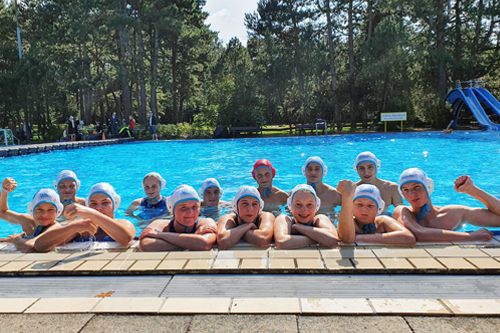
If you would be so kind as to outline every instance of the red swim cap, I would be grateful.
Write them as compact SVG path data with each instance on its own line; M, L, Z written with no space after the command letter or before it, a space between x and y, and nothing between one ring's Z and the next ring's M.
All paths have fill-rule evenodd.
M254 168L252 172L252 175L255 180L256 178L255 172L258 171L256 170L262 167L266 167L270 169L272 172L272 176L274 179L276 172L271 163L266 159L260 159L262 160L258 160L254 165Z

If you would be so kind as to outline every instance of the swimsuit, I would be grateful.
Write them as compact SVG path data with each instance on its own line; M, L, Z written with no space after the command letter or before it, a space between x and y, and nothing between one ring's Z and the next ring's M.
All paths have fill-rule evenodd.
M151 202L156 198L151 199L147 198L143 198L140 205L141 212L137 216L144 220L149 220L153 218L161 216L169 212L166 203L166 197L161 196L163 197L157 202L153 204Z
M302 224L302 225L314 227L314 218L312 222L308 222L307 224ZM296 222L294 217L293 216L291 217L292 223L293 224L300 224Z
M375 232L376 231L376 227L374 223L370 223L365 225L362 227L363 234L370 234Z
M34 235L33 233L33 238L36 237L44 232L48 227L49 226L44 226L38 225L35 230Z
M188 230L188 226L185 226L178 222L177 223L181 226L185 228L185 233L192 234L193 234L196 232L197 226L199 220L199 216L194 225L194 228L192 232L189 232ZM170 222L169 227L169 231L173 233L176 233L175 228L175 219L174 219Z
M272 189L272 187L266 187L265 189L264 187L263 194L264 198L268 198L269 197L273 194Z
M247 222L238 223L238 222L240 219L238 215L236 214L235 220L234 221L236 225L236 227L238 227L245 224ZM254 223L258 228L260 224L260 213L259 216L251 223Z

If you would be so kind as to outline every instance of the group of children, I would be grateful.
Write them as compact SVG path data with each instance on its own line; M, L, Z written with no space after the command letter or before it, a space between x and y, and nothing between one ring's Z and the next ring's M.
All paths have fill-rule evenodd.
M278 249L299 248L317 244L334 248L340 241L344 243L361 242L385 244L412 245L417 241L489 241L493 232L483 228L470 233L452 231L462 222L485 227L500 227L500 200L477 187L469 176L461 176L455 180L455 190L470 195L483 203L487 209L456 205L434 206L431 201L433 182L422 170L415 168L407 169L400 175L399 184L377 178L381 164L374 154L365 152L358 155L353 167L362 179L357 183L347 180L341 180L335 188L322 182L329 169L320 157L309 157L301 169L308 182L296 186L288 193L272 185L277 172L268 160L262 159L255 163L252 174L259 187L242 186L231 201L233 212L221 216L217 222L200 214L200 207L219 207L223 191L217 179L211 178L204 181L199 192L187 185L179 185L168 198L160 195L167 182L157 173L148 173L141 182L146 197L134 200L127 211L127 215L152 222L141 232L139 249L143 251L166 251L176 249L209 250L216 244L222 249L230 248L241 240L259 247L269 246L274 241ZM113 217L120 203L120 197L109 183L98 183L92 187L86 199L75 197L81 183L72 171L66 170L60 173L54 183L54 189L43 189L37 192L28 206L29 214L22 214L9 210L6 196L18 186L14 179L8 177L3 181L0 197L0 219L22 226L23 232L0 240L12 243L22 252L47 251L63 244L95 237L99 240L111 239L125 246L134 239L135 227L130 221ZM337 229L327 216L317 213L321 206L335 207L340 205L341 209ZM280 214L276 217L263 209L266 203L287 205L291 215ZM56 220L62 214L70 221L60 224ZM386 213L389 205L395 206L392 216ZM138 206L142 209L138 215L133 215ZM409 206L404 206L402 196L408 201Z

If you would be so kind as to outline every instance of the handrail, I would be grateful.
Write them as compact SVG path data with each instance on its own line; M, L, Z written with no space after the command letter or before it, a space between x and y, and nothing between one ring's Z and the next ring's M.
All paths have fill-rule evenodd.
M18 142L18 145L20 145L20 140L16 137L14 136L13 132L9 129L0 129L0 132L4 132L5 146L9 146L9 138L13 139L12 140L12 145L15 145L15 138ZM9 134L10 132L10 136Z

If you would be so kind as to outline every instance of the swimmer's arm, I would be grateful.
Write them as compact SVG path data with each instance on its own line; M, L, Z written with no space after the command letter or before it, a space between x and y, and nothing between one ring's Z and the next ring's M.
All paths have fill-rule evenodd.
M392 205L395 207L404 204L403 199L401 195L398 190L397 185L395 186L391 186L391 193Z
M261 247L269 246L271 243L273 238L274 226L275 218L273 214L268 212L261 212L261 220L260 225L258 229L251 229L246 232L243 237L244 240L251 244Z
M7 242L13 244L17 250L22 252L25 253L29 253L34 251L34 246L33 248L34 240L35 239L24 239L23 236L27 235L24 232L20 234L15 234L11 235L6 238L4 238L0 239L0 242Z
M481 202L486 206L489 211L497 215L500 215L500 199L499 199L478 187L473 183L469 176L461 176L463 177L467 177L463 186L455 186L456 190L460 193L460 192L464 192L469 195L473 197ZM464 191L461 190L461 187L464 188Z
M463 206L459 206L464 209L464 213L461 221L469 223L473 225L485 227L500 227L500 216L490 210L488 210L481 208L474 208Z
M34 238L34 249L38 252L47 252L52 250L56 247L68 243L76 237L85 232L93 234L97 231L97 227L90 222L92 221L88 220L83 220L73 221L63 226L58 223L56 223L50 227L40 235Z
M227 249L236 244L251 228L255 226L253 223L245 223L239 226L234 226L236 225L234 221L235 217L235 214L225 214L219 219L217 227L217 240L218 246L222 249ZM228 228L229 225L234 227Z
M342 203L341 208L338 225L338 234L341 241L345 243L353 243L356 237L355 230L355 226L353 216L353 199L354 191L350 191L353 193L347 193L342 196Z
M471 233L459 232L444 229L424 227L417 222L412 212L405 206L398 206L393 213L393 217L400 223L413 233L417 242L423 242L440 241L444 242L449 241L463 242L481 240L489 240L484 238L477 238L484 235L475 232ZM491 239L492 235L488 238Z
M36 224L32 216L28 214L24 214L18 213L9 209L7 201L8 192L2 188L0 195L0 219L12 224L21 225L24 232L28 235L32 235L35 229Z
M139 249L144 252L157 252L174 250L179 248L179 247L164 240L160 238L162 232L168 228L170 222L167 220L159 219L152 222L148 227L144 229L139 238L140 242L139 245Z
M210 250L216 242L216 226L214 221L213 225L214 231L213 233L199 234L175 233L167 232L161 233L161 238L169 243L174 245L178 247L193 250ZM202 224L198 227L201 228Z
M305 236L306 236L318 243L325 246L332 247L336 247L338 244L338 236L335 227L328 217L322 214L316 216L316 219L318 219L317 227L312 227L299 224L295 224L291 227L293 228Z
M382 228L382 232L378 232L374 234L360 234L356 235L356 242L362 242L373 243L386 244L405 245L410 246L415 245L416 241L415 236L411 232L396 221L392 218L387 216L378 216L376 219L377 225Z
M125 216L133 217L138 219L141 220L139 217L134 214L135 211L139 209L140 205L142 199L140 198L135 200L130 204L130 205L125 212Z
M111 218L94 209L77 204L74 204L67 207L65 211L65 216L68 218L73 218L76 216L92 220L93 223L99 227L109 236L123 246L127 246L133 239L135 235L135 228L129 220Z
M317 242L310 238L306 236L302 235L291 235L291 221L289 217L283 214L276 219L274 227L274 232L276 247L279 249L290 249L306 247L312 245L317 244Z

